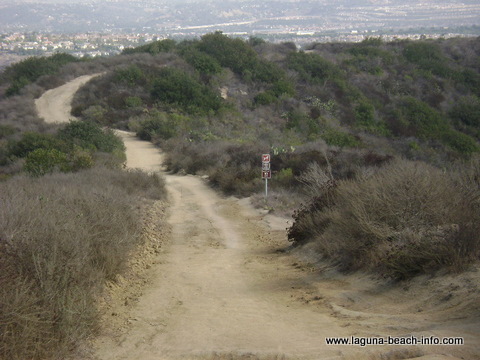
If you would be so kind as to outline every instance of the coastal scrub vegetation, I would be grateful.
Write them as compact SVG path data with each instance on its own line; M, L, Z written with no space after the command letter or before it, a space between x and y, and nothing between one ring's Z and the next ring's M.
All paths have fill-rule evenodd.
M315 203L302 179L314 163L327 170L336 184L345 181L359 182L365 174L382 169L393 159L424 163L447 172L459 164L478 158L480 152L478 123L480 74L478 70L479 38L384 42L381 38L369 38L360 43L311 44L300 51L291 43L271 44L256 38L245 40L214 32L195 39L180 41L162 40L132 49L126 49L122 55L110 58L76 62L67 57L58 55L40 60L43 75L15 96L9 96L9 86L25 72L21 63L7 68L2 78L4 101L14 109L19 106L18 99L36 95L48 75L53 82L68 78L67 73L104 72L78 91L73 101L72 114L80 119L63 129L43 127L35 118L36 130L29 131L14 120L27 115L22 113L1 123L0 160L7 173L18 171L21 165L32 174L44 174L54 170L69 171L93 166L97 152L110 153L121 159L121 147L113 135L100 127L113 127L135 131L139 137L156 143L166 151L166 162L170 170L206 175L214 186L227 193L247 196L261 191L259 153L272 153L272 190L283 194L296 193L297 205ZM281 201L271 208L285 212L292 211L291 206L282 208ZM306 237L295 232L301 241L291 235L294 244L303 243ZM302 214L306 212L310 205L304 205ZM46 64L64 64L63 68Z
M26 132L17 140L9 140L3 154L5 163L24 160L24 168L27 173L33 176L41 176L58 170L64 172L76 171L93 167L98 158L105 159L99 154L108 154L111 163L119 165L125 161L124 146L122 141L110 130L104 130L96 123L85 121L71 121L70 123L61 127L56 134Z
M124 236L104 230L101 239L88 238L89 228L108 229L116 219L102 214L123 209L117 220L134 233L137 220L119 192L135 194L138 189L162 189L161 179L117 171L123 159L123 144L108 128L129 130L163 148L169 171L202 175L216 188L230 195L251 196L255 204L282 215L293 215L294 222L288 232L292 247L309 251L312 259L329 262L344 271L363 270L391 279L402 280L439 270L460 272L480 259L479 217L480 89L480 38L464 38L386 42L379 38L370 38L358 43L311 44L300 50L292 43L271 44L254 37L243 41L217 32L184 41L163 40L125 51L119 56L81 61L59 54L12 65L0 76L0 195L4 204L19 204L0 207L3 231L0 235L0 256L6 269L0 277L3 307L9 310L22 303L23 314L6 311L3 324L10 324L0 346L0 355L8 358L27 341L32 341L17 358L47 358L43 345L33 339L47 338L65 350L84 328L70 329L73 314L84 317L90 330L95 323L94 314L60 304L90 304L99 283L88 276L114 277L131 245L111 243L112 236ZM35 112L34 100L46 90L80 75L100 73L76 93L71 113L79 119L66 125L46 125ZM272 174L269 199L262 196L261 153L270 153ZM78 214L79 237L68 238L73 225L54 217L68 211ZM92 189L97 183L104 202L83 193L84 187ZM54 225L65 222L65 238L52 234ZM44 308L53 292L65 298L54 300L52 309ZM118 253L120 263L113 262L105 252ZM90 278L88 292L67 286L84 286ZM34 274L27 261L35 263L41 271ZM48 215L45 219L34 216L40 208ZM22 190L13 202L13 188ZM53 187L67 191L55 196ZM26 225L40 229L33 235ZM67 208L75 202L77 210ZM77 243L87 243L81 250ZM66 259L66 252L76 256Z

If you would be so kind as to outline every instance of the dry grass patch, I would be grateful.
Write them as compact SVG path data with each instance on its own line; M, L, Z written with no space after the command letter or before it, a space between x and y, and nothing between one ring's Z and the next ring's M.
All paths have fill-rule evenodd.
M139 197L146 195L158 198L163 196L163 182L157 176L102 168L95 168L90 170L73 174L55 174L36 179L24 177L15 177L0 185L0 309L0 358L19 359L62 358L80 342L95 331L98 320L95 300L107 279L112 280L123 270L129 253L139 243L141 226L138 204ZM124 190L127 183L128 191Z

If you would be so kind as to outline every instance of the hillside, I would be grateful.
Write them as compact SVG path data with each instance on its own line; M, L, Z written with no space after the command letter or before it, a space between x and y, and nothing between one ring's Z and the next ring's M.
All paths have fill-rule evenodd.
M333 282L338 274L367 274L380 282L378 293L393 285L386 296L407 297L410 283L415 291L430 283L421 276L433 277L441 300L432 304L431 330L435 328L443 308L453 322L455 310L474 321L465 326L477 327L478 304L471 300L480 292L474 280L480 257L480 97L480 38L427 41L399 41L388 43L372 38L358 44L313 44L305 51L298 51L292 43L270 44L256 38L245 41L214 32L199 39L180 42L164 40L126 51L121 56L92 60L79 60L64 54L26 60L8 67L0 76L0 169L5 198L10 204L18 178L24 189L34 189L25 195L19 217L28 209L43 206L44 194L54 213L58 200L50 203L56 182L76 194L84 194L83 180L92 186L99 177L135 197L163 197L149 194L152 187L163 191L162 181L154 176L118 171L125 159L123 143L109 128L134 131L138 137L158 145L165 153L165 166L170 173L202 175L213 188L227 194L246 198L265 212L295 218L287 233L290 245L277 250L282 254L294 254L309 264L299 266ZM78 91L72 101L72 115L78 119L66 124L46 124L37 114L34 101L48 89L57 88L71 79L99 73ZM317 306L353 320L357 310L366 311L367 302L377 297L366 293L332 294L344 300ZM13 265L17 255L26 262L35 249L10 248L15 230L0 235L0 256L7 258L12 280L24 281ZM261 153L273 155L269 197L264 199L261 176ZM42 297L42 279L36 281L32 267L24 267L33 274L22 289L33 286L41 304L48 305L48 296ZM108 185L100 181L93 193L108 199ZM105 229L107 250L116 230L100 223ZM311 290L302 295L307 303L323 299ZM118 203L125 216L133 216L135 206ZM85 204L85 214L94 214L95 196ZM43 325L54 323L55 313L46 311ZM124 263L116 264L105 277L112 279ZM94 258L94 270L110 260ZM389 302L380 305L388 314L396 305ZM416 301L404 304L404 309L418 309ZM58 309L69 325L68 309ZM190 214L191 218L210 218L212 209L209 216ZM7 226L17 223L5 215ZM53 216L49 232L59 220ZM15 282L8 282L7 290L16 288ZM422 299L428 299L431 293L422 292ZM15 297L8 297L13 310ZM30 244L42 244L42 237ZM127 252L121 247L122 261ZM42 254L48 259L48 246ZM80 202L74 195L71 204ZM187 199L177 203L177 210ZM323 283L322 292L330 289ZM82 263L77 259L72 267ZM98 245L91 239L93 249Z
M286 216L305 204L295 215L296 223L289 232L293 244L303 244L317 239L334 219L324 211L343 211L337 197L340 186L366 186L369 181L389 181L385 195L397 203L423 191L419 188L403 194L390 194L389 186L405 186L388 174L400 169L424 180L425 184L418 184L439 192L442 196L430 195L431 206L414 211L407 203L408 213L402 221L380 219L381 228L366 230L365 237L371 232L383 242L405 231L430 233L433 229L452 226L456 206L449 206L450 212L440 216L434 208L444 206L442 202L458 204L459 215L470 208L469 217L460 222L466 224L477 217L478 202L471 195L477 181L480 132L480 66L480 38L437 40L384 42L376 37L357 43L312 44L306 51L297 51L292 43L272 44L256 38L246 41L230 38L219 32L205 35L201 39L179 42L164 40L124 51L123 55L99 60L79 61L72 57L59 54L49 58L31 58L9 67L1 76L4 92L4 108L12 107L13 111L3 113L0 159L5 169L14 168L28 152L16 149L29 139L19 138L19 132L36 127L42 132L45 126L39 120L20 126L30 105L17 108L15 101L41 92L41 87L51 86L74 74L103 73L84 86L74 97L72 115L90 123L133 131L142 139L152 141L167 152L166 165L171 171L207 175L212 185L228 194L251 196L256 204ZM259 154L272 152L271 196L266 203L262 196ZM449 255L447 250L445 259L415 265L413 273L425 271L424 267L445 266ZM368 266L362 262L346 260L345 267ZM425 211L425 219L417 223L418 211ZM331 201L318 200L326 190ZM392 276L411 276L394 270ZM464 192L446 191L452 186ZM439 169L448 169L448 175L441 174ZM322 247L325 256L332 251ZM469 253L468 258L475 258L477 253ZM44 145L30 144L31 149ZM438 183L438 177L445 178L443 183ZM370 202L374 199L356 200Z

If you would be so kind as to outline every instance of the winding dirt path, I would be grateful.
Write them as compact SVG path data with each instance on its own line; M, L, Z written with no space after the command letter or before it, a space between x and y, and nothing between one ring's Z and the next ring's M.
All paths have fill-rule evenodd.
M39 98L35 102L35 103L39 117L44 119L47 123L58 123L67 122L74 117L70 114L71 110L71 103L74 95L79 88L93 78L101 74L96 74L94 75L87 75L81 76L59 87L47 91Z
M168 219L171 231L149 272L149 282L134 305L114 311L124 311L128 326L120 332L105 332L94 342L95 350L94 358L103 360L152 359L375 359L391 360L415 358L424 359L479 359L480 353L476 347L479 331L479 320L469 321L470 310L461 313L458 303L453 303L448 299L439 301L432 292L450 282L426 285L422 291L409 291L404 288L393 288L362 275L343 276L327 271L323 273L278 250L287 246L284 221L278 228L268 225L263 216L238 199L221 197L196 176L178 176L164 173L171 204ZM325 338L332 336L407 336L411 335L464 336L465 346L331 346L325 344ZM127 166L152 171L162 171L162 153L151 144L137 139L132 133L118 132L125 142L127 150ZM55 122L68 120L69 103L65 102L87 78L63 86L57 101L58 92L50 91L37 101L38 110L46 120ZM450 290L456 295L463 294L468 301L474 302L478 299L478 292Z

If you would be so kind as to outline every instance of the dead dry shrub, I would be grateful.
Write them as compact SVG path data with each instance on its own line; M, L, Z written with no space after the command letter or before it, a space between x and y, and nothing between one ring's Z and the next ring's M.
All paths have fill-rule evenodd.
M179 172L183 171L192 174L208 174L211 169L225 166L228 160L226 150L228 146L228 142L224 141L219 141L205 142L201 141L197 142L184 139L172 138L161 145L167 152L165 163L168 169L173 172Z
M304 243L313 240L320 255L329 258L345 270L364 269L374 270L388 277L403 279L441 268L460 270L479 257L479 223L478 180L473 169L461 176L456 173L446 172L421 162L412 162L404 160L395 160L365 179L341 181L335 191L334 204L329 206L318 206L328 201L327 195L320 196L320 202L312 202L309 208L305 208L299 222L290 229L293 241Z
M0 124L10 126L15 130L15 133L19 133L29 131L33 131L43 133L52 131L57 126L47 124L38 117L35 106L33 97L26 95L19 95L4 99L0 99Z
M235 194L244 196L248 196L262 188L261 181L261 154L266 152L265 147L259 144L245 143L238 143L225 140L209 141L191 141L179 139L171 139L164 143L164 148L167 152L167 157L165 163L168 169L174 172L184 172L194 174L208 175L212 185L220 189L227 194Z
M129 253L140 240L140 217L137 197L152 194L147 185L157 188L155 198L163 191L162 183L148 176L146 180L139 180L140 174L102 168L96 168L73 174L54 174L35 179L18 176L0 184L0 359L28 359L65 358L66 354L95 331L98 318L95 301L106 279L113 280L123 269ZM130 180L136 184L142 184L137 192L130 189L126 192L124 186Z
M460 163L453 171L453 179L455 187L461 195L457 210L458 212L455 217L460 219L458 222L458 230L455 238L457 250L453 262L456 268L460 269L464 267L466 263L480 259L480 160L480 156L476 156L467 162L467 164Z
M325 155L326 168L321 166L315 162L310 164L307 169L298 179L304 186L312 198L310 202L302 206L293 214L294 222L292 226L288 229L288 239L293 242L295 246L304 244L320 236L327 228L331 221L329 214L336 204L337 188L337 183L333 177L328 159Z
M132 169L121 172L109 170L113 175L110 179L113 184L121 188L129 195L133 195L156 200L164 199L166 195L165 190L165 181L163 177L156 173L146 173L143 171L136 169Z

